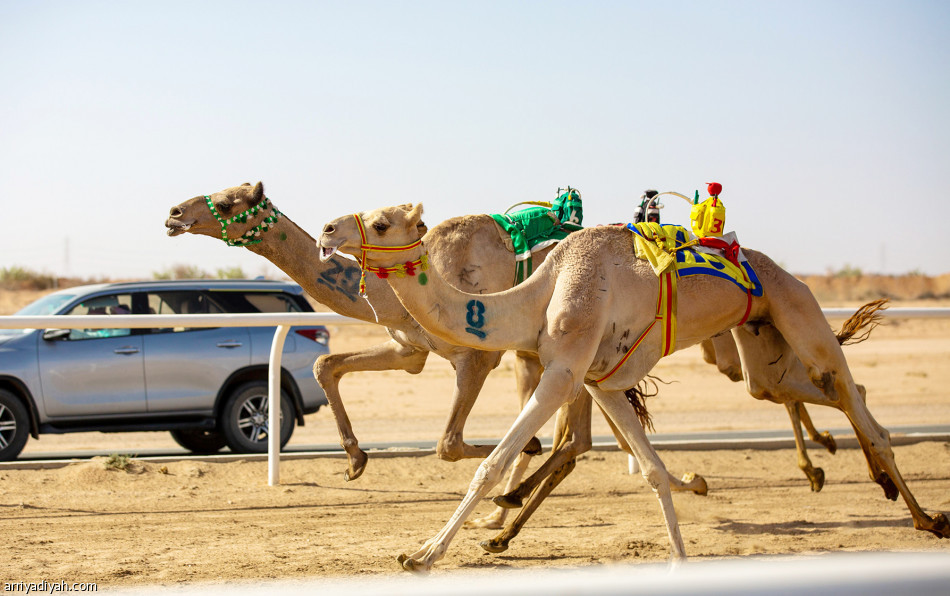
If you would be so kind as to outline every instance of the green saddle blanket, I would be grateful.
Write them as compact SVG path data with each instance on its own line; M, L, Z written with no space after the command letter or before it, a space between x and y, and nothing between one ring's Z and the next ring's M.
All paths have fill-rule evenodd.
M499 226L510 235L517 265L515 283L520 284L533 272L532 253L543 249L562 240L570 233L582 229L581 223L583 215L580 194L576 189L569 189L557 198L550 208L545 206L537 206L525 208L512 213L490 215Z

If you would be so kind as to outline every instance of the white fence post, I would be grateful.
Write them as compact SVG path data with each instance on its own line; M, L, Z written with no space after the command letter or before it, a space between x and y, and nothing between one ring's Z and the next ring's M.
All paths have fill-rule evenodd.
M281 445L281 426L280 422L281 402L281 357L286 337L290 327L285 325L279 325L275 331L270 354L268 373L269 390L268 403L268 485L273 486L279 485L279 457Z

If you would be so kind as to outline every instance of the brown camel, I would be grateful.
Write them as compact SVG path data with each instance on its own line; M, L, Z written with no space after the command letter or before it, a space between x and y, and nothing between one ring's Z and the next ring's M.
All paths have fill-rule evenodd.
M943 537L950 535L950 524L941 512L931 518L921 509L897 469L887 432L873 419L850 373L839 344L807 287L758 251L745 251L763 286L761 298L738 292L730 282L711 276L684 277L676 284L678 304L675 341L664 347L665 334L650 332L658 316L647 304L659 304L660 284L650 265L634 256L631 233L616 227L590 228L574 233L552 250L544 264L523 285L495 294L468 294L447 283L434 261L429 267L426 243L416 240L423 207L407 205L338 218L326 225L320 239L321 258L328 259L337 251L361 257L364 269L383 273L405 307L424 328L448 342L488 350L512 349L537 353L544 370L539 385L507 434L478 469L467 494L445 527L413 554L399 557L404 569L428 570L444 553L463 522L545 421L586 387L604 412L612 419L636 455L643 475L658 496L676 561L686 556L672 504L668 474L645 435L636 407L632 407L624 392L637 385L668 349L682 349L733 328L748 389L754 395L780 402L787 398L767 392L780 381L793 385L803 401L836 407L848 416L863 448L872 476L890 496L902 495L918 528ZM631 348L629 338L640 336Z

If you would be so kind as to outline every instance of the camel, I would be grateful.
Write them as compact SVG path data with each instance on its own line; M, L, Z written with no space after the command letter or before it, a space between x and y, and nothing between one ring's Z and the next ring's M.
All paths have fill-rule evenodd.
M173 207L166 224L170 236L188 233L220 238L264 256L301 284L314 299L342 314L386 325L393 340L364 351L324 356L316 363L315 374L326 391L349 462L343 477L354 481L364 470L368 458L359 446L338 391L339 381L345 373L362 370L402 369L414 374L422 370L428 351L437 343L414 326L388 286L377 279L368 281L376 312L357 296L359 269L335 257L325 263L317 259L313 238L269 202L247 218L233 215L250 212L264 201L263 184L232 187L207 197L199 196ZM592 400L585 394L560 413L555 434L555 449L548 461L526 481L518 485L526 460L515 468L505 494L494 499L500 507L482 519L466 522L466 528L501 528L509 508L521 507L530 495L530 501L497 537L480 543L489 552L503 552L542 500L573 468L576 457L591 448L590 421ZM431 230L428 243L439 248L439 255L457 255L439 266L456 271L457 285L475 292L510 288L515 266L510 252L503 245L489 216L466 216L449 220ZM465 457L484 457L490 448L465 446L462 436L462 427L488 371L498 362L462 348L446 349L432 350L450 360L457 372L456 392L449 421L437 448L438 457L452 461ZM540 379L540 368L536 356L519 352L514 365L521 404L528 398ZM670 478L673 489L705 494L706 486L703 477L688 472L682 479ZM820 468L811 468L803 442L799 441L799 461L809 464L805 471L815 491L825 478ZM262 232L260 221L271 220L265 233L258 233L251 243L240 241L247 233ZM728 357L737 353L731 339L720 348ZM543 261L548 249L536 254L535 261ZM619 446L630 452L617 431ZM227 225L216 211L231 217ZM797 424L793 423L797 436L802 436Z
M424 240L417 240L422 204L391 207L340 217L326 224L318 242L322 260L341 252L360 258L361 268L384 277L413 318L431 333L450 343L486 350L516 350L538 354L543 370L538 386L505 436L478 468L467 493L446 525L417 551L398 557L403 569L427 572L444 554L461 525L543 423L586 388L635 453L642 475L656 494L666 526L673 561L685 560L686 554L672 502L668 472L645 436L636 405L632 408L625 392L639 383L665 352L682 349L732 329L749 392L780 403L786 397L766 393L781 380L795 387L801 400L840 409L850 420L866 456L872 478L881 485L890 499L902 495L917 528L944 538L950 534L950 524L942 512L929 517L915 500L896 466L888 432L875 421L853 379L840 346L809 289L759 251L744 250L765 291L758 297L736 291L732 283L713 276L690 276L678 280L675 340L667 333L650 333L659 317L651 306L660 303L661 285L651 266L635 257L631 232L619 227L586 228L559 242L536 272L520 286L499 293L473 294L457 289L444 278Z

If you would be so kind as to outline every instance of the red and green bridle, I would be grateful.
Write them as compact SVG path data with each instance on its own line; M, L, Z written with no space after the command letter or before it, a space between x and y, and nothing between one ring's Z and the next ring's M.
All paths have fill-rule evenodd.
M229 218L222 218L217 211L210 196L205 196L207 205L214 216L221 225L222 240L229 246L247 246L262 242L260 235L269 230L281 214L275 207L271 205L272 212L257 225L247 231L240 237L236 239L228 239L227 227L233 223L246 223L249 218L266 209L270 201L265 197L257 205Z
M388 278L390 273L394 273L398 277L415 276L419 271L419 281L423 284L427 283L425 272L428 268L428 258L421 239L407 245L395 246L368 245L364 222L359 214L353 214L361 237L359 264L361 271L361 276L359 286L359 293L360 297L366 297L365 284L365 272L372 272L382 279ZM423 245L423 253L419 259L390 267L374 267L367 264L367 252L377 252L392 253L410 250Z

